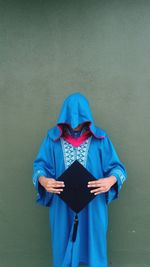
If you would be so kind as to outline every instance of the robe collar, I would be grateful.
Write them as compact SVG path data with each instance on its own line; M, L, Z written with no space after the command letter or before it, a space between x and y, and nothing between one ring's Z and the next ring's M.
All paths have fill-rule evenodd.
M80 136L76 137L73 136L69 130L69 129L62 130L62 132L61 137L65 140L71 144L75 147L78 147L79 146L89 138L92 134L89 128L85 126L85 128L84 126L80 133Z

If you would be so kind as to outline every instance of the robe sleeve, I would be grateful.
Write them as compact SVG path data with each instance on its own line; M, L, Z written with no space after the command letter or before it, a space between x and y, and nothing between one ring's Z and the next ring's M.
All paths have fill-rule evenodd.
M102 163L103 167L104 177L115 176L117 180L115 184L106 192L106 203L108 204L115 199L118 198L120 190L121 190L123 184L127 178L127 172L125 167L123 163L121 162L113 144L108 135L106 135L103 141L102 158Z
M36 202L41 205L46 206L50 206L51 201L53 196L53 193L46 191L45 189L40 183L38 179L40 176L44 176L50 178L55 178L54 159L53 152L52 141L48 135L48 133L47 132L47 136L45 136L42 142L37 155L33 163L33 168L32 181L37 193Z

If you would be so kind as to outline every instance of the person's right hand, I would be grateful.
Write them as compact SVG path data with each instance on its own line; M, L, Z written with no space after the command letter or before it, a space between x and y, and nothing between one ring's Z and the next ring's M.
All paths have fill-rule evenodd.
M48 178L44 176L40 176L39 179L40 184L44 187L46 191L53 193L57 193L59 194L63 191L63 187L65 186L63 181L58 181L52 178Z

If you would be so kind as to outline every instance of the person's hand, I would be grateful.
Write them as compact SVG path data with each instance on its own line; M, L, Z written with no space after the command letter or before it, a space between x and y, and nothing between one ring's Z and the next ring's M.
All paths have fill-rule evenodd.
M57 193L59 194L63 191L63 187L65 186L63 181L58 181L52 178L48 178L44 176L40 176L39 179L40 184L44 187L46 191L53 193Z
M90 191L90 192L95 194L95 195L109 191L110 188L115 184L117 180L115 176L109 176L111 177L101 178L100 179L93 181L89 181L87 186L92 189L92 187L97 187L97 188Z

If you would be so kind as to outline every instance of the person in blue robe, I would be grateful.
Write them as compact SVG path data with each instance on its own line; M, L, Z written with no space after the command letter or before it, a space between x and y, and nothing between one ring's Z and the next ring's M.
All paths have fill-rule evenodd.
M83 263L89 267L108 267L107 250L108 207L109 204L118 197L123 184L127 178L127 172L125 166L120 160L113 144L107 132L100 127L96 126L92 115L89 103L85 96L79 92L71 94L64 100L56 125L48 130L42 142L33 164L33 170L32 181L36 190L36 203L49 208L49 220L52 245L53 267L76 267ZM79 220L78 230L75 242L72 242L72 237L74 213L58 195L63 190L64 184L56 180L76 159L94 175L97 179L96 183L91 181L88 185L91 189L91 192L97 196L78 214ZM78 146L74 146L62 137L62 130L60 125L68 125L68 132L74 136L74 130L80 125L84 125L84 123L88 123L91 134L83 143ZM82 134L84 130L84 126L82 130L78 131L78 136ZM98 188L94 192L92 189L94 185Z

